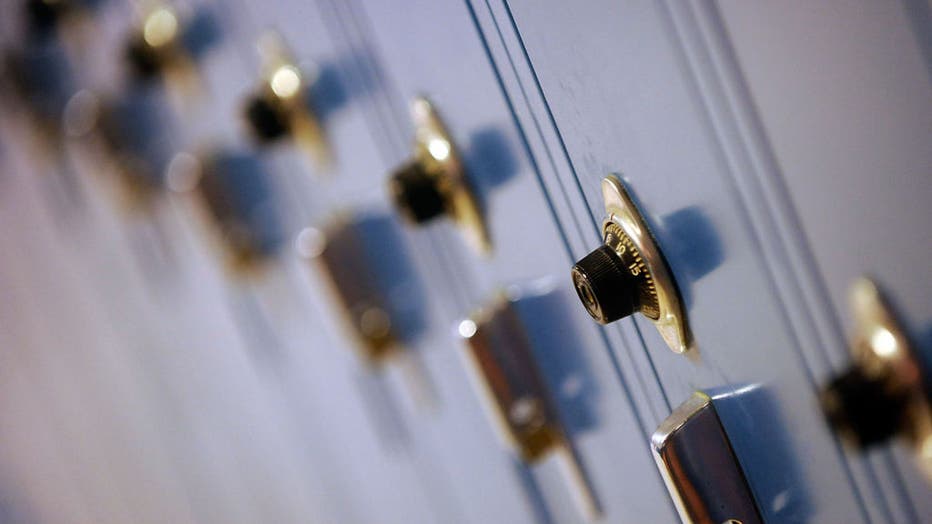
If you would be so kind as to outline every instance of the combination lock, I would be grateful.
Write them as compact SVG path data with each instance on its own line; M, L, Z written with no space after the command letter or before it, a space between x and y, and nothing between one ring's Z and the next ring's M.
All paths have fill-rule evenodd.
M124 57L135 80L145 84L160 78L166 79L170 83L189 88L197 85L188 82L196 79L196 62L212 47L219 41L220 34L215 18L209 11L201 9L177 9L169 3L156 3L146 10L139 27L132 32L125 43Z
M408 221L417 225L423 225L444 215L450 217L463 232L471 246L480 253L489 254L492 248L489 232L477 197L469 181L457 147L433 106L427 99L418 97L410 106L415 128L414 152L410 160L395 170L389 178L388 185L392 200L395 206Z
M150 79L157 76L170 66L175 66L184 62L184 56L181 38L181 29L177 13L171 8L167 6L159 6L146 15L138 32L131 37L126 45L125 54L134 74L138 77L144 79Z
M656 326L667 344L674 352L683 353L691 346L691 339L681 297L665 260L643 218L618 177L610 175L601 181L607 217L603 224L603 244L577 262L572 269L573 284L581 301L592 318L604 325L638 312L649 318Z
M280 36L274 32L263 36L259 42L259 50L263 57L264 77L258 88L246 101L243 112L247 124L254 139L260 144L265 145L290 140L309 154L320 167L328 167L331 161L329 147L326 142L320 116L314 109L310 95L318 73L312 70L303 70L296 65Z
M573 279L577 290L591 316L601 323L609 323L639 311L652 320L659 319L659 303L655 286L651 273L638 249L630 238L618 224L608 221L604 228L604 244L578 262L573 269Z
M900 437L911 446L918 466L932 483L932 401L927 370L917 347L907 334L896 314L874 282L866 278L860 278L852 285L849 298L854 322L854 331L850 343L852 365L829 382L822 391L821 402L828 421L847 443L856 449L870 448Z

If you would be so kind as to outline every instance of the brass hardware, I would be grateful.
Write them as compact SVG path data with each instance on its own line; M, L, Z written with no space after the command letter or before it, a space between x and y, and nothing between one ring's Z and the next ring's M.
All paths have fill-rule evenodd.
M652 321L669 347L676 353L683 353L690 347L692 342L681 297L667 264L647 225L618 176L610 175L602 180L602 189L607 217L603 224L604 244L576 263L572 270L572 277L577 294L591 316L600 323L606 324L637 312L642 313Z
M491 252L491 241L478 201L469 183L457 148L431 103L426 98L416 98L410 108L415 127L415 138L414 155L407 163L397 169L389 179L389 188L395 205L410 222L422 224L446 213L461 228L470 244L480 253Z
M834 379L825 389L822 395L823 407L830 422L849 443L856 447L863 448L882 443L896 436L903 436L912 446L921 470L932 482L932 405L929 400L926 378L914 347L886 300L873 282L862 277L854 283L850 292L850 301L855 327L850 346L853 363L849 369Z
M185 73L192 69L191 60L182 43L182 23L175 9L165 3L152 7L144 16L141 24L136 33L130 37L125 50L125 56L136 76L143 79L151 79L164 73Z
M288 136L324 168L331 162L330 153L319 117L310 105L309 90L315 81L316 71L301 70L295 63L278 35L271 32L262 38L259 45L264 64L264 78L257 92L250 96L244 107L244 116L256 141L264 143L278 142Z
M744 524L762 523L763 521L750 488L710 397L703 392L697 392L677 408L661 424L651 439L654 458L683 523L694 524L716 524L737 522Z
M506 298L499 296L490 309L478 311L473 317L460 323L458 331L467 343L467 353L474 368L482 379L498 424L510 445L514 447L525 461L532 462L540 459L564 441L564 435L531 352L530 344L516 313Z
M197 156L182 152L174 157L168 169L167 180L169 188L174 192L188 197L189 208L206 235L223 255L228 268L238 276L255 276L276 253L282 242L282 233L272 190L267 181L259 161L251 155L219 150Z
M510 299L501 292L488 307L477 311L468 319L462 321L458 327L459 336L466 342L466 356L478 386L484 393L489 411L504 441L517 452L523 461L533 464L557 452L564 458L578 499L588 517L595 518L600 512L598 502L552 403L550 395L535 361L530 343L521 320Z
M396 354L400 350L399 338L387 303L382 294L382 288L373 270L355 226L348 217L338 217L323 230L308 227L298 235L297 246L299 253L308 260L313 260L330 285L330 290L340 305L347 330L352 333L367 361L377 364Z

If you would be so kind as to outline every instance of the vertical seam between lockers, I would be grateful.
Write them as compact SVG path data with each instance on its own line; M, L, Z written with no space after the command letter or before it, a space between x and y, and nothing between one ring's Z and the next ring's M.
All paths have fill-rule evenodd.
M530 146L526 132L517 114L511 97L505 85L498 65L494 58L473 6L471 0L464 0L477 33L510 114L513 123L520 138L523 149L532 166L533 172L550 211L568 258L572 261L573 253L565 230L556 211L539 167L539 164ZM629 384L622 372L619 360L604 330L596 329L605 348L627 405L642 432L649 434L653 432L635 405ZM487 0L483 0L489 12L490 17L497 30L507 57L513 69L514 64L505 44L497 23ZM530 115L537 128L538 124L528 103ZM645 440L645 445L650 449L650 442ZM518 80L519 87L524 94L523 87ZM655 470L656 475L660 476L659 470ZM668 500L669 504L673 505L672 500ZM525 102L528 102L525 94ZM549 155L549 149L545 147Z
M746 225L757 248L758 256L764 263L766 270L766 277L772 289L780 290L775 281L775 270L767 264L768 259L765 255L759 235L761 226L754 223L747 208L748 203L736 185L736 174L730 166L727 170L729 186L732 192L732 198L739 204L742 215L746 217L750 225ZM685 43L683 35L678 31L673 31L676 36L675 42L681 56L687 63L692 82L700 94L699 100L700 106L706 114L705 124L711 128L716 139L716 144L720 158L725 160L724 165L728 166L728 154L718 130L715 126L710 107L706 98L707 94L699 88L700 83L696 75L695 65L690 59L685 50ZM537 75L526 49L522 38L515 22L510 8L507 4L507 0L502 0L510 18L513 28L525 54L526 59L545 105L550 120L559 140L579 189L582 194L582 188L579 182L578 174L573 165L548 103L545 98ZM862 506L862 511L867 519L867 513L859 487L854 479L849 462L842 449L836 436L832 435L835 446L858 501ZM782 313L783 321L788 328L792 339L798 340L799 335L796 330L798 324L787 311L788 305L783 296L776 293L779 298L779 303ZM791 230L801 231L798 220L793 213L792 206L788 199L785 188L779 187L775 191L771 188L772 192L778 192L783 206L790 208L791 217L783 217L791 222ZM794 345L793 349L801 361L802 366L810 383L816 388L815 377L806 356L798 345ZM817 280L812 288L817 290L823 306L823 311L832 311L824 308L826 302L824 284L823 280ZM799 253L804 257L803 266L814 266L809 244L804 242L804 253ZM837 319L828 314L829 318L825 320L833 330L837 339L838 327ZM817 353L814 357L826 357L827 350L823 341L818 347L822 354ZM666 17L669 24L675 29L670 10L670 6L666 6ZM762 146L772 167L772 152L766 144ZM868 464L868 476L876 486L877 480ZM819 300L815 298L806 296L805 292L799 293L809 301ZM743 151L750 156L747 144L741 144ZM824 336L816 326L812 326L816 333ZM760 177L760 168L754 170L756 176ZM708 51L709 43L703 42L705 50ZM735 115L730 115L730 120L736 120ZM759 123L753 122L755 126L759 129ZM793 281L796 286L800 286L799 282ZM881 500L882 504L886 505L886 500ZM746 103L743 110L748 111ZM786 262L788 266L792 267L792 263ZM770 217L772 222L777 217ZM773 182L779 185L780 180ZM779 171L775 177L779 179ZM752 118L756 116L752 111ZM777 227L772 224L767 224L773 227ZM772 205L767 207L772 210ZM816 281L816 276L811 278ZM895 473L900 473L894 468ZM582 198L585 202L585 194ZM731 106L732 111L736 110ZM786 234L785 229L782 234ZM782 193L778 190L782 189ZM784 238L780 237L785 242Z
M570 156L561 132L557 125L549 103L544 93L536 71L534 67L507 0L502 0L502 4L508 16L511 27L529 71L533 78L536 90L561 148L562 155L575 183L577 191L585 207L587 216L601 241L601 228L586 198L582 183ZM653 356L647 347L640 326L632 319L623 319L610 328L600 329L610 353L618 352L604 332L608 329L614 329L619 335L631 361L636 361L631 356L635 346L640 342L640 346L664 406L668 412L672 410L672 404L660 378ZM529 113L537 126L537 119L534 115L534 111L518 74L509 50L491 7L486 0L490 15L502 42L503 47L515 74L516 80L525 99ZM624 334L624 326L630 326L634 332L634 339ZM561 179L555 160L550 159L558 181ZM543 144L547 143L539 126L538 130ZM575 212L570 212L571 216L576 219ZM655 417L662 421L665 416ZM650 398L650 394L645 390L645 395ZM653 430L648 430L646 434L651 434ZM549 156L549 148L545 146ZM558 182L564 191L562 183ZM639 377L642 381L645 377Z
M556 226L568 258L572 260L573 256L564 224L560 220L553 204L553 198L550 194L543 179L539 163L531 148L526 132L517 115L512 98L506 87L498 65L493 56L486 37L476 14L475 9L470 0L466 0L466 5L475 26L476 31L491 66L504 100L509 110L511 118L521 141L522 146L531 164L532 169L542 192ZM633 416L643 431L651 431L647 426L645 420L634 405L630 387L621 371L617 356L611 347L604 330L599 329L598 333L604 344L618 380ZM489 10L491 16L491 10L486 1L486 6ZM493 24L496 24L493 16Z

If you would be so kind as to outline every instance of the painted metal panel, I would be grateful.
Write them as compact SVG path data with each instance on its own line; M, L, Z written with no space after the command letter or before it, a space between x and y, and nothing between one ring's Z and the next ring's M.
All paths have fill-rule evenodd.
M678 210L695 209L708 218L721 245L720 264L700 279L691 282L688 259L671 256L671 264L691 301L689 311L701 358L695 363L668 354L647 326L639 329L650 349L651 367L641 369L646 377L656 368L659 385L670 400L686 398L689 387L730 383L761 383L772 392L777 410L785 415L786 444L797 458L800 477L781 489L768 482L771 471L748 472L752 483L773 519L782 514L807 514L831 519L888 519L911 509L892 479L879 475L871 465L842 456L813 399L818 384L814 378L826 375L826 356L840 340L820 340L800 296L793 292L800 287L793 264L778 253L789 246L774 245L774 217L760 202L766 198L752 176L757 148L744 145L736 112L749 109L730 98L730 77L720 72L715 42L709 44L694 11L702 12L704 7L642 3L569 5L513 2L485 4L495 16L494 30L513 45L508 56L526 74L523 90L538 106L537 120L550 123L548 131L564 149L566 177L577 177L585 205L576 216L599 216L598 178L608 171L621 171L658 224L657 235L669 253L679 241L664 224ZM566 19L587 28L585 38L561 30ZM805 486L833 486L824 492ZM620 330L631 332L630 323Z
M374 371L359 357L321 277L287 244L261 279L232 280L180 198L163 197L149 216L123 213L106 182L115 167L73 139L66 148L67 163L34 161L41 152L23 108L4 105L0 133L0 291L0 386L4 409L0 411L0 514L26 521L163 522L584 522L556 460L527 468L502 446L470 381L455 330L458 322L504 288L515 302L545 380L608 522L671 522L676 514L650 456L649 435L696 388L712 392L717 412L767 521L920 521L931 512L926 488L905 457L881 449L864 458L843 452L817 409L816 389L845 359L843 292L852 276L869 271L887 285L923 344L928 340L928 237L930 86L926 5L916 2L861 6L646 2L288 0L271 4L193 0L175 3L183 13L208 12L221 37L198 61L199 94L155 87L170 125L161 139L173 149L196 152L215 144L255 153L267 170L287 238L341 215L366 219L374 256L398 261L381 270L397 282L389 297L416 320L406 335L409 357ZM643 318L598 328L575 301L568 274L571 264L598 244L602 207L598 181L611 171L622 174L651 223L685 295L699 351L689 358L672 354ZM419 94L434 101L462 152L490 225L494 251L487 259L473 253L450 223L408 229L387 203L385 177L409 155L412 131L406 103ZM316 64L321 80L316 93L336 163L328 173L288 147L258 148L249 141L241 116L244 98L255 89L261 66L254 42L271 27L279 31L300 65ZM80 86L113 96L130 89L120 51L142 4L112 0L67 48ZM1 40L16 41L12 18L3 17ZM742 395L713 395L724 385Z

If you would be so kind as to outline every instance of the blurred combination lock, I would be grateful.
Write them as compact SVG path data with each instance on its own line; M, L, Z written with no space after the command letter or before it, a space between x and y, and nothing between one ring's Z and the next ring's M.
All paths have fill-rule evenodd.
M645 221L619 178L615 176L608 176L601 182L607 217L603 224L603 245L578 261L572 269L572 279L578 295L590 316L599 323L606 324L638 312L642 313L654 323L667 344L674 352L683 353L691 346L691 338L681 297L668 266Z
M164 5L156 8L146 14L138 32L131 36L126 45L126 56L134 73L139 77L145 79L156 77L170 67L178 67L188 61L181 40L181 29L177 13L170 7Z
M330 161L329 149L326 143L320 117L314 109L311 98L312 87L316 79L316 71L304 71L294 64L277 34L267 34L260 42L260 51L263 55L264 71L263 79L257 91L247 99L244 110L244 117L254 138L260 143L265 144L280 142L289 138L306 151L322 166L327 166Z
M418 98L412 103L411 112L415 127L414 155L408 162L396 169L389 179L389 189L395 205L409 221L421 225L446 214L462 229L469 243L479 252L488 253L491 249L489 234L477 199L467 179L464 167L456 146L431 103L423 98Z
M214 19L205 11L198 11L181 16L179 12L168 4L159 4L145 13L140 27L128 38L124 53L133 74L140 80L149 81L164 75L183 77L194 69L193 65L199 56L216 42L220 35Z
M928 479L932 482L932 407L930 403L928 378L914 346L904 331L891 308L874 283L866 279L860 279L851 287L850 300L856 328L851 341L852 366L829 383L822 393L823 408L829 421L845 439L856 448L865 448L880 444L898 436L905 438L913 447L918 463Z

